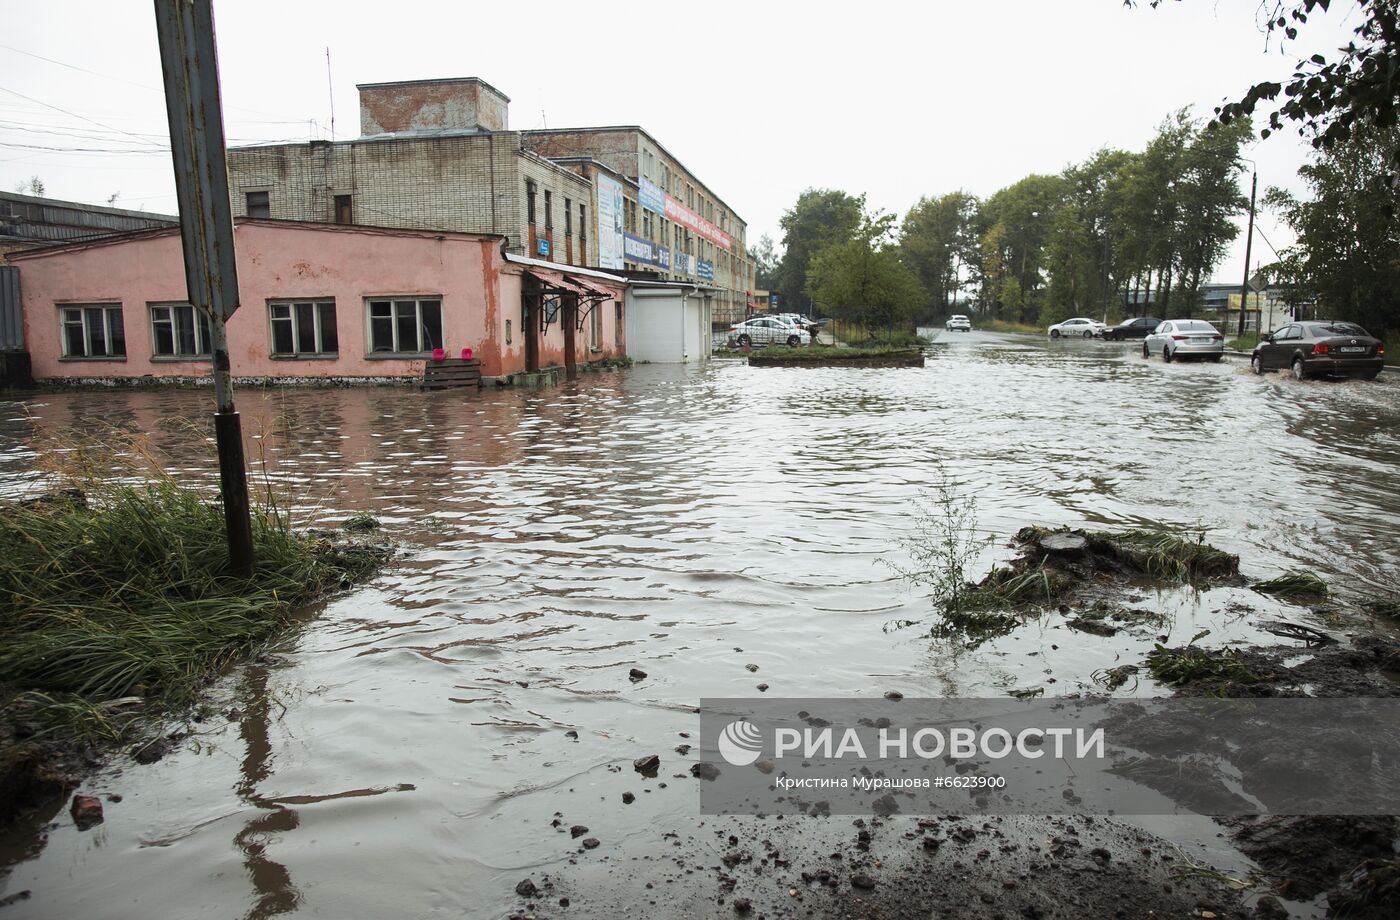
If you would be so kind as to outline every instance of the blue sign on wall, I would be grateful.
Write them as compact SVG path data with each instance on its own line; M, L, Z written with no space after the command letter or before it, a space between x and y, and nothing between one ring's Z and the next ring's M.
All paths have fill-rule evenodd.
M713 263L705 260L698 260L696 273L701 280L714 281Z
M669 270L671 263L671 257L670 250L666 247L655 244L648 240L631 234L623 234L623 246L624 256L626 260L646 265L650 265Z
M640 177L639 182L638 201L643 208L658 214L665 216L665 196L663 191L654 183L645 177Z
M780 305L780 294L777 292L771 292L769 295L769 307L771 311L777 311Z
M537 253L542 256L548 256L550 253L550 241L547 239L537 239Z

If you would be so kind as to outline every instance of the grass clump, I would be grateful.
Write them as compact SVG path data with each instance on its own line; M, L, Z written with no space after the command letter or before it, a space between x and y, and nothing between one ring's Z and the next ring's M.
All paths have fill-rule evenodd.
M1208 634L1210 630L1204 630L1193 637L1186 646L1171 649L1158 642L1146 658L1146 667L1155 680L1173 686L1179 686L1204 681L1225 681L1251 683L1259 680L1231 650L1209 651L1195 645L1196 641Z
M1045 329L1041 327L1022 323L993 319L986 320L974 320L974 328L992 332L1005 333L1035 334L1040 335L1045 334Z
M351 532L367 532L375 530L382 526L380 520L372 514L365 512L360 512L349 517L343 524L344 528Z
M1284 599L1297 598L1316 598L1325 597L1328 592L1326 584L1315 574L1303 572L1293 572L1258 583L1253 586L1256 591Z
M330 590L368 575L388 553L377 547L345 547L292 531L287 515L270 502L257 505L251 514L256 568L249 581L228 575L224 517L221 505L168 479L136 484L90 480L83 481L81 493L65 492L57 498L0 506L0 593L9 608L0 625L0 682L52 716L98 736L114 731L127 699L187 702L199 686L228 662L291 623L298 608Z
M1137 529L1120 532L1093 532L1086 534L1094 543L1095 549L1104 548L1120 560L1138 569L1156 581L1187 584L1210 578L1238 574L1238 556L1220 550L1204 541L1204 531L1190 536L1163 530Z
M903 356L917 351L918 343L912 345L888 344L877 344L857 346L845 346L825 345L789 347L784 345L771 345L753 353L765 357L778 357L787 359L806 360L853 359L895 356Z

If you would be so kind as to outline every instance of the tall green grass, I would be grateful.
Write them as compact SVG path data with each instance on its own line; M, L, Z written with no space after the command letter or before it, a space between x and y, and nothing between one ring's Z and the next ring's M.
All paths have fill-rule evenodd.
M30 694L72 694L88 705L136 696L182 702L215 672L292 621L298 609L332 587L366 576L382 561L383 551L357 551L293 531L286 514L269 500L253 508L252 523L256 564L251 580L229 575L222 506L168 479L139 483L84 479L78 492L61 493L37 502L0 505L0 686Z

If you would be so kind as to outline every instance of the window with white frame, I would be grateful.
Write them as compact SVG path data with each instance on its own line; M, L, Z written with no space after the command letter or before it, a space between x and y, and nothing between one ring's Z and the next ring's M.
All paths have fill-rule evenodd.
M338 354L338 338L334 301L269 302L272 355L282 357L307 356L333 356Z
M169 358L196 358L209 356L211 351L211 338L208 315L188 304L152 304L150 308L152 334L153 356Z
M590 349L596 351L601 348L601 324L600 313L602 305L596 302L589 313L589 331Z
M367 301L370 338L370 352L377 354L423 354L443 346L441 298L395 298L391 299L372 299Z
M122 308L119 304L98 304L78 305L63 305L59 310L62 336L63 356L67 358L125 358L126 352Z

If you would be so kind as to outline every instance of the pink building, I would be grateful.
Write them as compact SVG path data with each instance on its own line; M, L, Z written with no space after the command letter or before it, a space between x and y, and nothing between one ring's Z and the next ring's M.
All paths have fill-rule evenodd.
M567 368L625 355L624 278L505 254L500 236L239 218L235 234L241 306L228 322L229 349L235 378L263 381L371 381L389 378L421 378L435 348L454 356L471 347L487 379L553 367ZM159 229L10 255L19 272L25 338L36 382L70 382L206 378L210 375L208 322L188 304L179 229Z

